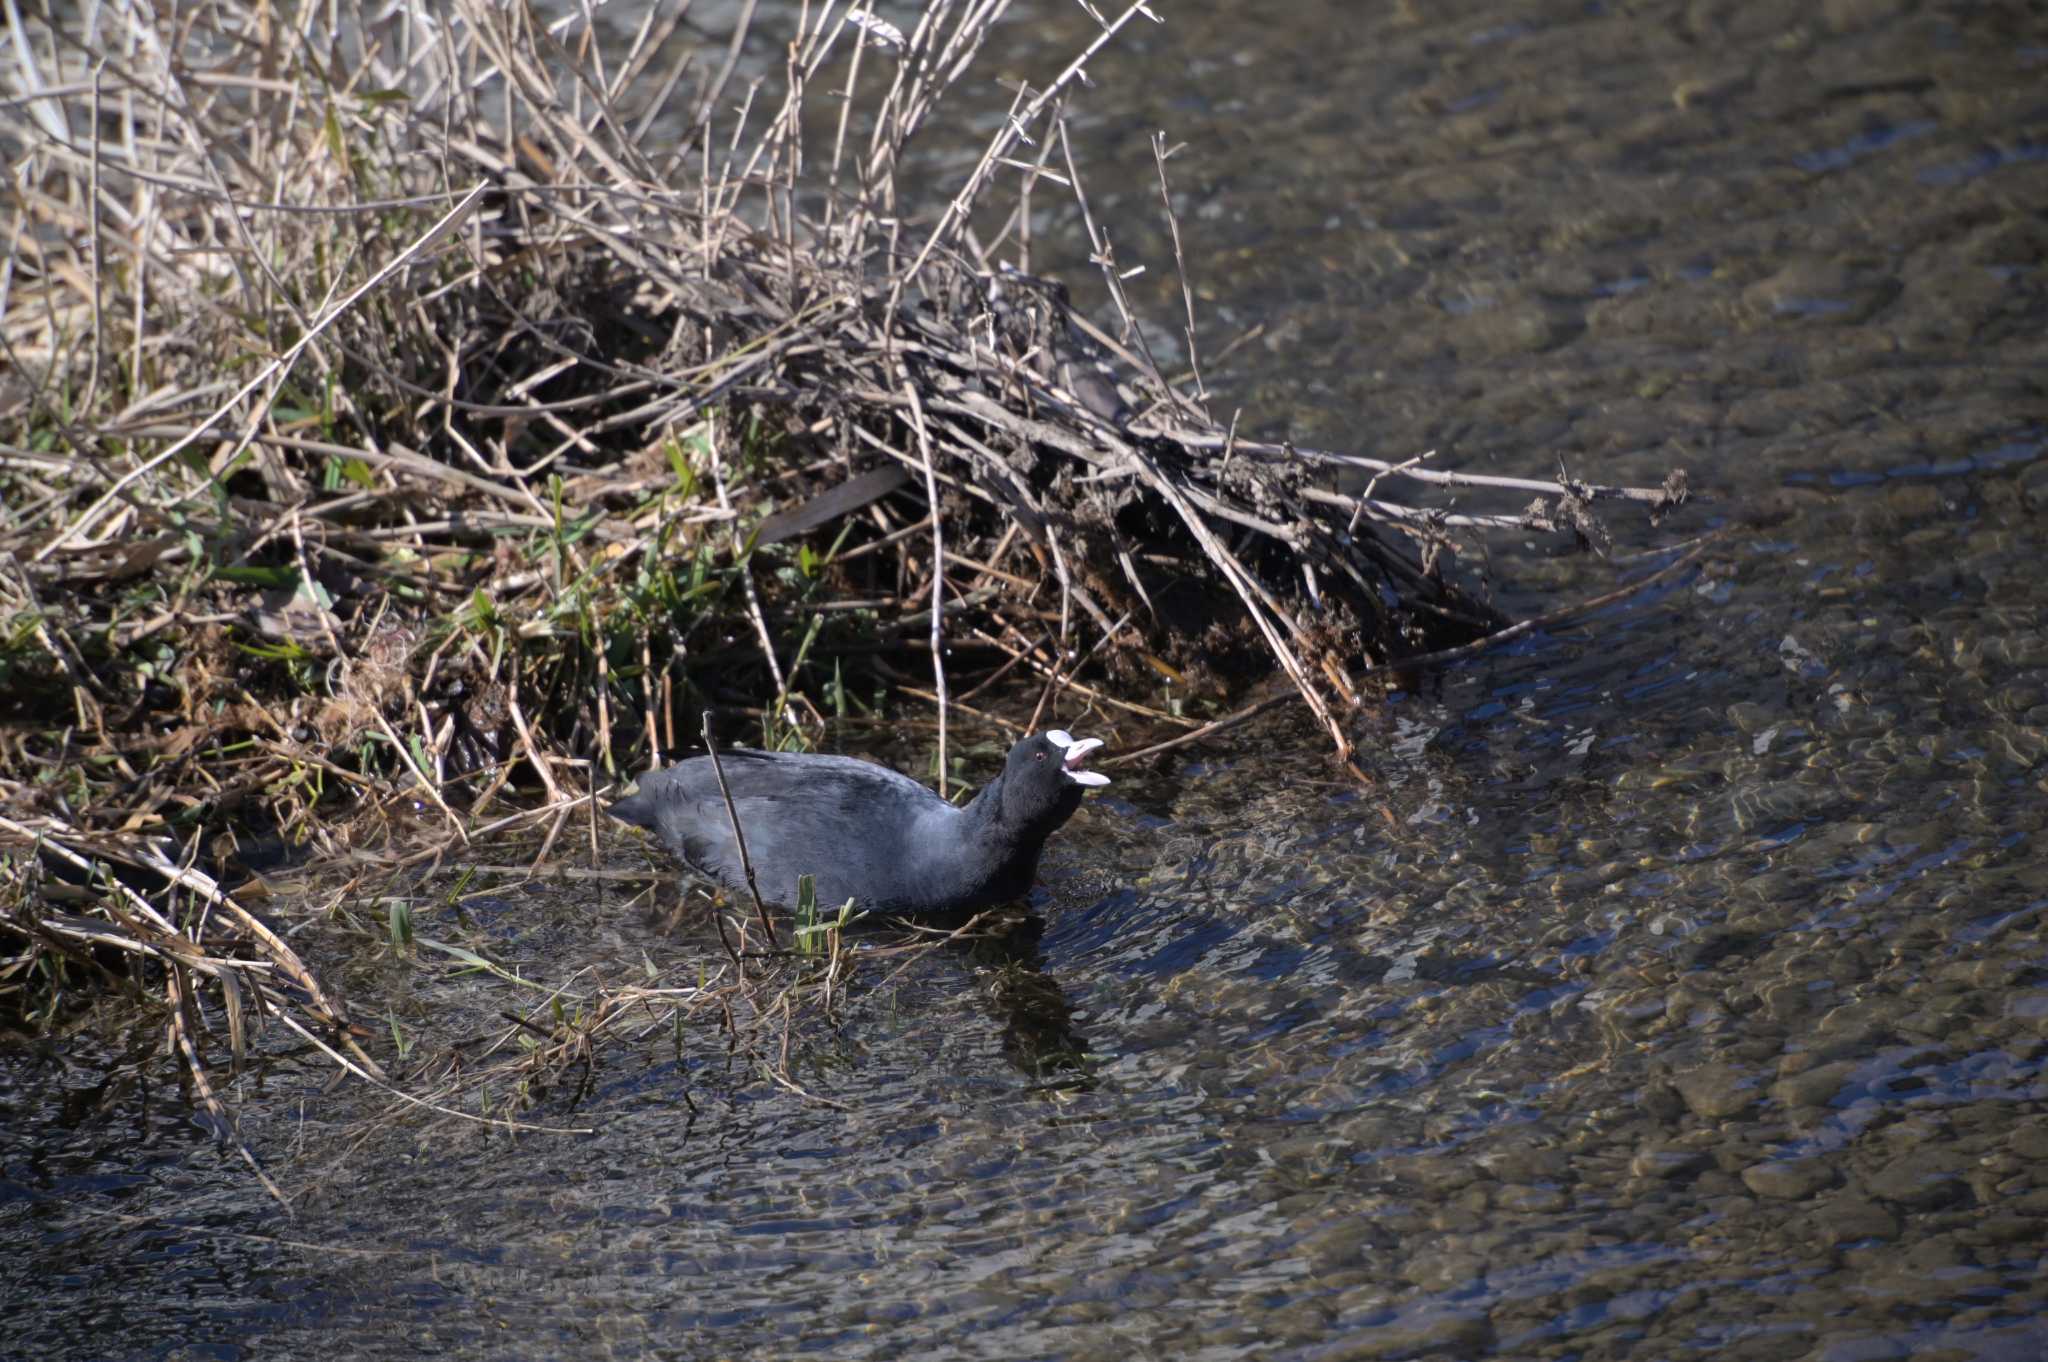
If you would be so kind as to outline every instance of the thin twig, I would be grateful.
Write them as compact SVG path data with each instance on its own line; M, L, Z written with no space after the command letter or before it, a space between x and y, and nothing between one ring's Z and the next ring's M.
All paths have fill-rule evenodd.
M903 386L910 410L912 428L917 440L929 503L934 512L930 519L932 550L932 604L929 642L937 695L938 721L938 792L942 799L947 795L948 770L947 733L947 681L943 658L944 568L946 557L942 535L939 496L933 465L931 440L925 421L923 407L915 386L906 373Z
M702 736L729 818L743 872L744 881L754 904L759 921L771 947L777 946L777 938L758 887L757 877L747 849L744 831L724 771L712 729L713 711L705 710L702 716Z

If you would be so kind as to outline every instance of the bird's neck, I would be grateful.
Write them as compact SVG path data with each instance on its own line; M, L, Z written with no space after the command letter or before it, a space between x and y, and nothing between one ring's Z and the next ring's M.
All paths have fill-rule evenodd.
M1003 777L997 776L962 810L964 858L952 868L959 877L962 896L972 900L977 908L1027 896L1035 877L1037 859L1051 829L1034 827L1009 815L1003 806Z
M1000 775L983 787L962 810L962 816L977 833L989 838L1010 839L1019 831L1005 819L1002 804L1004 777Z
M1068 797L1033 819L1017 815L1004 807L1004 777L998 774L961 812L987 844L999 844L1006 849L1041 846L1074 812L1080 801L1081 787L1075 784Z

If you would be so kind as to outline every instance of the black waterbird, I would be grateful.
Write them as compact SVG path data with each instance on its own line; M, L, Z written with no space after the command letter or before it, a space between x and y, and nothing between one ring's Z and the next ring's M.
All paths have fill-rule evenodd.
M873 762L841 756L725 750L718 754L763 900L789 908L797 902L799 874L813 875L818 905L835 907L850 899L871 912L902 914L973 912L1024 897L1032 886L1040 853L1048 837L1075 813L1087 787L1108 784L1108 777L1085 768L1086 757L1103 742L1053 730L1021 739L1009 752L1003 771L965 807L954 806L915 780ZM610 806L610 815L650 830L689 868L736 891L745 891L745 875L712 757L702 755L640 778L636 793Z

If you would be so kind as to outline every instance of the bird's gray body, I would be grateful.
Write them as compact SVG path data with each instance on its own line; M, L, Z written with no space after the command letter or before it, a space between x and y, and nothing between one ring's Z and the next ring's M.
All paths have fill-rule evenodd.
M786 907L796 903L798 875L813 875L818 905L829 910L852 898L863 908L888 914L975 911L1020 898L1030 892L1044 840L1077 809L1084 786L1059 775L1059 749L1047 744L1052 766L1019 761L1018 753L1039 739L1026 739L999 775L966 807L956 807L911 778L874 763L841 756L726 750L719 756L763 899ZM636 794L610 807L612 815L655 832L674 855L691 869L743 894L747 883L711 758L699 756L641 778Z

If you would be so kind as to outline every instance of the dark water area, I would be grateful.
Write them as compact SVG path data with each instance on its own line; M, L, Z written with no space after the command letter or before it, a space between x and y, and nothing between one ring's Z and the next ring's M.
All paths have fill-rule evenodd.
M1435 674L1357 718L1369 789L1334 774L1313 729L1290 717L1124 773L1051 845L1027 1001L972 955L938 952L813 1036L798 1071L829 1107L734 1069L713 1033L615 1044L575 1112L544 1103L522 1117L588 1136L372 1129L364 1098L315 1064L245 1078L246 1133L300 1209L287 1221L141 1062L11 1047L0 1062L0 1354L36 1357L1699 1358L2027 1362L2048 1355L2048 579L2048 17L2029 4L1159 3L1166 20L1099 61L1075 125L1091 198L1166 345L1180 306L1146 138L1166 129L1207 357L1259 326L1209 377L1250 426L1361 453L1499 473L1655 483L1676 463L1708 494L1663 533L1742 525L1692 569L1583 619ZM508 958L546 979L644 968L685 983L716 945L662 934L600 891L546 889L499 902ZM1669 560L1602 562L1504 543L1489 574L1510 609L1613 590ZM1021 6L989 70L1048 69L1090 32L1077 5ZM1045 1011L1096 1066L1089 1085L1046 1084L1021 1060ZM1076 226L1049 199L1035 263L1088 287ZM1617 518L1618 555L1656 542Z

